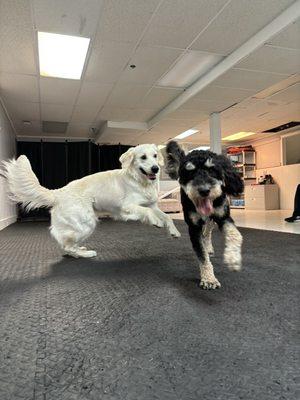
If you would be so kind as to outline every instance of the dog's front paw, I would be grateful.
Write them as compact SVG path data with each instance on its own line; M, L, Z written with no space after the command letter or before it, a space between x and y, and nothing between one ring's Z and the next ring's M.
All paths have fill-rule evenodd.
M179 232L175 226L173 226L173 227L169 229L169 232L172 237L177 238L181 237L181 233Z
M164 222L154 215L153 214L150 218L150 224L156 227L160 228L164 227Z
M230 251L226 252L225 250L224 257L224 261L230 271L240 271L241 269L241 261L242 261L240 252L236 251Z
M93 250L78 250L77 253L79 257L88 258L92 258L97 256L97 252Z
M202 278L200 281L200 286L202 289L209 290L217 289L221 287L221 286L220 282L215 278L213 279Z

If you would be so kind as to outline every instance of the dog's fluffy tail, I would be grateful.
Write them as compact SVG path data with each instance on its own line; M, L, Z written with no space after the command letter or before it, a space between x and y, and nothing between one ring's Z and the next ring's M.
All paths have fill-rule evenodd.
M8 161L2 161L3 168L1 174L7 179L9 196L12 200L22 204L26 210L42 207L52 207L55 202L55 198L54 191L41 186L36 176L32 170L29 160L25 155L21 155L18 159L12 159Z

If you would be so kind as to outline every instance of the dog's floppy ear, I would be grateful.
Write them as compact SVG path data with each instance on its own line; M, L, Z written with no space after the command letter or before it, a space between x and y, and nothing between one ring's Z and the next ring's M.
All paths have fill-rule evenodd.
M221 167L223 172L224 186L224 191L229 195L236 196L242 193L244 189L244 184L241 178L237 172L236 172L232 163L226 156L220 155L218 158L219 163L218 163Z
M165 169L167 174L172 178L170 179L178 179L178 173L180 164L183 159L184 159L185 155L184 151L181 148L176 141L170 141L167 145L165 149L165 155L166 165Z
M134 147L132 147L129 149L124 153L120 156L119 160L121 164L122 168L123 169L124 169L128 168L133 160L134 156Z

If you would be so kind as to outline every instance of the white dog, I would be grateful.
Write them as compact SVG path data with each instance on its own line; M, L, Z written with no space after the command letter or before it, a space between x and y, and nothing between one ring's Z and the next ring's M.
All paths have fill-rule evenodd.
M64 253L76 257L94 257L98 253L80 246L81 242L88 238L94 231L97 220L97 214L103 212L109 213L114 219L139 221L159 227L166 227L171 235L180 238L180 234L174 225L171 218L160 210L157 205L158 197L158 182L159 164L163 165L163 158L154 144L144 144L130 149L120 157L122 169L96 173L71 182L62 188L54 190L50 190L41 186L33 172L29 160L22 154L17 160L13 159L4 163L4 175L7 179L11 198L16 202L22 203L27 210L45 206L51 208L51 225L50 230L52 235L60 245Z

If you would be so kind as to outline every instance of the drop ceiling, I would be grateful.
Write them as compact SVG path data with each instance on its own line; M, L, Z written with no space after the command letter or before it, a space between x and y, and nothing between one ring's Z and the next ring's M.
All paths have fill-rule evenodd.
M174 0L0 0L0 96L11 119L18 137L54 137L95 138L95 133L108 121L147 122L170 102L183 92L185 88L163 87L158 84L171 68L188 53L197 51L222 58L237 48L292 4L292 0ZM259 132L292 120L299 120L300 111L299 86L296 78L292 86L263 99L254 98L255 94L300 72L300 20L286 28L175 111L167 116L149 130L133 129L106 131L99 137L100 142L132 144L151 142L162 143L187 129L196 127L200 132L189 137L189 142L197 145L208 144L208 119L211 112L222 111L222 135L249 130ZM37 46L37 31L42 31L87 37L92 39L81 80L39 77ZM69 126L64 134L45 134L42 130L42 121L67 122ZM26 124L22 121L30 121L31 125Z

